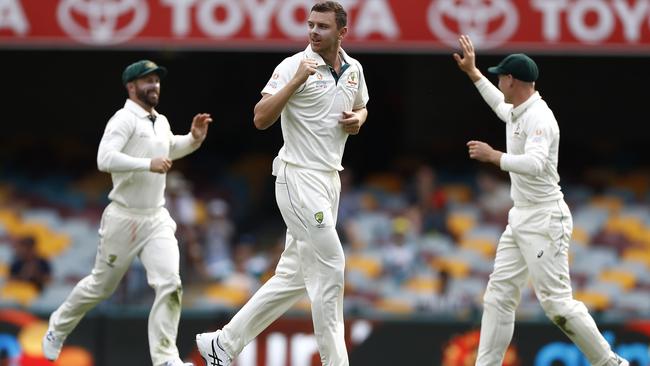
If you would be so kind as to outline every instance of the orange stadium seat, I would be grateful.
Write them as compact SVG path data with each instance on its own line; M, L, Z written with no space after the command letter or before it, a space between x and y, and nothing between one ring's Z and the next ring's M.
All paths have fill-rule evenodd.
M39 255L46 258L52 258L67 249L71 242L71 238L67 235L63 233L59 233L55 232L45 224L37 221L24 222L14 210L0 210L0 219L11 236L16 237L33 236L36 240L36 250Z
M469 203L472 198L472 189L468 186L464 184L447 184L442 187L442 189L447 197L448 197L450 201L460 203Z
M620 270L606 270L601 273L599 277L600 281L607 282L615 283L619 285L623 290L627 291L635 287L637 282L636 276L632 273L628 271Z
M417 276L409 279L402 285L405 290L415 293L420 294L431 294L439 292L440 286L440 282L437 278L421 276Z
M381 275L383 267L381 261L377 258L370 256L359 254L353 254L346 257L346 272L350 272L357 271L362 273L366 277L372 279L376 279Z
M650 252L645 248L628 248L623 252L622 257L624 260L631 261L639 262L643 263L650 268Z
M7 281L0 291L0 296L3 300L7 300L14 301L23 306L28 306L39 296L39 292L36 286L30 282L11 280Z
M590 309L599 311L604 310L609 307L610 303L609 297L605 294L597 292L583 291L576 291L574 295L575 299L582 302Z
M468 276L470 272L470 265L466 262L456 258L435 258L431 260L430 265L435 269L439 271L445 271L449 273L453 278L464 278Z
M586 230L581 227L577 225L573 227L572 238L573 242L574 242L583 246L588 246L589 244L590 239L589 235Z
M6 263L0 263L0 280L1 280L7 277L9 274L10 269L8 264Z
M611 213L619 213L623 206L623 202L621 198L612 196L596 196L591 199L591 205L601 208L607 209Z
M15 210L9 209L0 209L0 222L2 222L6 229L9 234L14 235L17 229L21 224L21 222Z
M622 234L627 239L633 242L637 242L641 241L646 231L643 223L640 218L632 216L613 216L605 224L604 230L611 232Z
M474 217L460 213L451 213L448 217L446 223L449 232L457 238L463 237L465 233L472 229L476 225L476 221Z
M248 292L244 289L228 286L221 284L213 284L206 287L204 291L204 295L212 301L218 303L234 307L238 307L244 304L248 300L249 296Z
M473 238L475 239L463 239L460 243L460 247L466 249L472 250L477 252L486 258L493 258L495 254L496 248L496 243L491 240L487 239Z
M385 313L400 315L405 315L411 313L415 310L413 305L407 301L403 299L395 298L381 298L375 302L375 308L379 311Z
M643 234L640 239L639 244L641 244L645 246L646 247L650 248L650 227L645 227L644 233Z

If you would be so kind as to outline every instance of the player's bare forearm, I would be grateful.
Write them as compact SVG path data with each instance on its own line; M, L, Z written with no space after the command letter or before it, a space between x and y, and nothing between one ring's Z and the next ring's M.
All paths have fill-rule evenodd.
M300 85L293 79L275 94L265 94L258 103L254 106L254 123L257 129L262 130L267 129L277 121L284 107L292 95L293 95Z
M470 72L466 72L467 75L473 83L474 83L478 81L483 78L483 75L478 68L473 68L475 69L468 71Z
M500 163L503 152L497 150L493 150L490 156L490 158L489 162L499 167L501 166L501 163Z
M352 111L358 114L360 125L363 125L365 122L367 118L368 114L367 108L365 107L359 109L355 109Z

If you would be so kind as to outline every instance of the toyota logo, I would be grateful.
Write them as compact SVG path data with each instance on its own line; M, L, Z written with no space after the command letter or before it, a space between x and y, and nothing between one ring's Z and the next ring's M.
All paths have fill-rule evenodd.
M58 20L63 30L73 38L83 43L95 45L108 45L121 43L130 39L141 31L146 24L149 12L146 0L61 0L58 7L57 14Z
M428 21L430 29L442 42L453 47L457 46L459 34L468 34L477 47L488 48L496 47L505 42L514 34L518 26L519 17L516 6L509 0L433 0L428 10Z

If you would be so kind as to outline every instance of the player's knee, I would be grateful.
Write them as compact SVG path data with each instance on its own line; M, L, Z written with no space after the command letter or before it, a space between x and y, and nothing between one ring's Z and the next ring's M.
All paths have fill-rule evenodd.
M541 299L540 304L548 318L555 323L561 323L563 319L569 319L578 315L588 313L587 309L583 303L569 297L560 299L552 298Z
M91 275L82 280L79 284L80 287L83 288L84 295L89 298L93 299L97 301L102 301L108 299L113 293L116 289L119 283L114 283L110 281L101 281Z
M180 277L178 274L174 273L162 278L157 281L149 284L156 292L160 291L167 292L182 291L182 285Z
M515 311L518 305L519 301L519 297L510 295L498 290L493 286L488 285L488 287L484 295L483 299L484 307L492 307L500 312L511 313Z
M344 264L340 266L335 267L337 268L332 269L331 274L333 282L342 286L345 280L344 273Z

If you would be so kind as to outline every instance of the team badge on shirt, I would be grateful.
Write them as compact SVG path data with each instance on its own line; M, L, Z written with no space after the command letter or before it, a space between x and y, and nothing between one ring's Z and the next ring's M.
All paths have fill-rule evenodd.
M346 84L349 87L356 87L358 84L358 76L356 71L354 71L350 73L347 79Z
M315 88L322 89L326 89L328 84L327 80L323 80L323 76L321 73L317 72L314 75L315 79L316 79L313 84Z
M315 213L314 216L315 219L318 224L322 224L324 217L324 215L322 211L318 211L320 212Z

